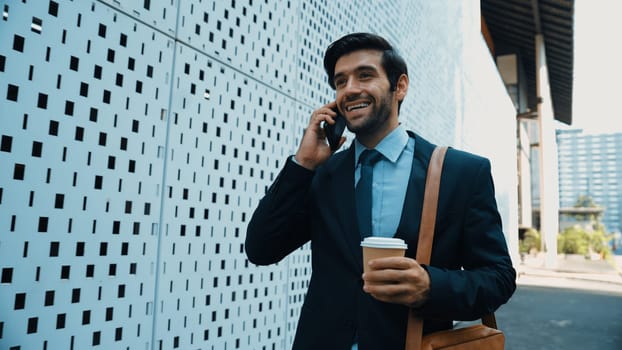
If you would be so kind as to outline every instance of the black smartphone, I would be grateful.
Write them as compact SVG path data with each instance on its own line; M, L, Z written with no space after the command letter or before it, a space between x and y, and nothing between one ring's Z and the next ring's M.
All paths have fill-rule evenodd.
M326 122L325 122L323 127L328 141L331 149L333 152L339 148L339 143L346 126L346 122L344 117L340 113L337 108L332 109L338 114L333 118L336 122L332 125Z

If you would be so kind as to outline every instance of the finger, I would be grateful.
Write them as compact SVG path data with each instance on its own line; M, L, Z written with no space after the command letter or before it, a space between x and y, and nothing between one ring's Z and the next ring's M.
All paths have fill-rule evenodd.
M365 284L363 288L366 292L375 296L385 297L384 298L400 296L404 295L408 295L412 293L412 289L406 284Z
M321 107L323 108L321 108L316 110L312 113L311 120L311 124L320 125L324 122L327 122L331 124L334 124L334 118L333 118L336 114L335 112L330 109Z
M376 284L393 284L408 280L414 278L416 278L413 273L409 270L405 270L383 269L384 270L369 271L363 275L363 279L365 283Z
M326 112L328 115L333 116L337 114L337 109L338 109L336 101L333 101L321 107L320 109Z
M313 112L311 119L311 123L314 124L318 125L322 123L325 119L325 115L319 110L317 110Z
M386 302L403 304L407 305L411 305L416 302L424 300L427 294L428 288L424 286L419 286L406 283L380 284L373 284L365 283L363 287L364 291L379 300Z
M368 262L369 266L372 270L394 269L403 270L408 269L419 265L414 259L403 257L388 257L382 258L373 259Z
M391 303L404 304L409 305L412 301L412 297L415 293L402 285L391 285L387 286L364 286L365 293L366 292L376 299L381 301Z
M324 106L325 107L331 110L335 110L333 109L337 108L337 102L335 101L333 101L329 103Z

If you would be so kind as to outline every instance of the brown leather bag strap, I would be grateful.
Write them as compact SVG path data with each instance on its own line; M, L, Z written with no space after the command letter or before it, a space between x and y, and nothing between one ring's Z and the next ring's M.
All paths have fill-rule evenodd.
M433 152L428 166L424 194L424 200L422 210L416 259L418 263L426 265L430 264L432 247L438 203L438 196L443 163L447 147L436 147ZM423 332L423 320L415 315L414 310L410 308L407 329L405 350L418 350L421 348ZM496 328L496 320L494 314L485 315L482 319L483 324L492 328Z
M407 328L405 350L420 350L422 345L423 325L423 320L415 316L414 311L410 308L408 317Z
M429 264L430 262L438 202L438 194L440 186L440 176L442 171L442 167L447 147L436 147L433 151L428 167L427 171L424 195L416 257L417 262L421 264ZM407 329L405 350L417 350L421 349L423 329L423 320L419 318L414 314L414 310L410 308Z
M491 314L484 315L482 318L482 323L486 326L491 328L498 329L495 314L493 313L489 313Z
M440 187L440 180L443 162L448 147L436 147L433 152L428 166L424 194L424 199L422 209L417 251L416 254L416 259L419 264L427 265L430 263L432 247L438 203L438 195Z

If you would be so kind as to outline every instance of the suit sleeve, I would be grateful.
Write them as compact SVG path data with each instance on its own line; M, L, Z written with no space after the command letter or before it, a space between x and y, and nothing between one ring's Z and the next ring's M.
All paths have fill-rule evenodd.
M315 173L293 162L290 157L278 176L265 195L260 201L248 224L245 244L245 248L248 259L253 263L259 265L266 265L277 263L290 253L310 240L310 232L308 222L307 206L309 189Z
M494 194L494 187L488 160L484 160L477 171L477 175L472 178L465 209L462 238L463 244L458 252L462 257L462 269L453 270L430 266L425 267L430 275L431 287L428 300L420 308L416 309L421 317L430 319L473 320L493 312L510 298L516 287L516 274L509 256L505 238L501 226L501 219L498 211Z

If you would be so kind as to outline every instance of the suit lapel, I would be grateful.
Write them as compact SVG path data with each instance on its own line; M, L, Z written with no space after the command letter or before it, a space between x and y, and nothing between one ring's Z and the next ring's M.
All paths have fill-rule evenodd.
M338 244L344 244L345 250L350 252L351 262L355 265L357 269L362 271L362 251L360 245L361 240L357 222L354 195L354 146L346 151L347 153L333 168L328 170L329 175L333 179L327 182L331 184L330 192L330 196L334 201L331 206L335 212L334 218L336 219L339 229L335 231L344 233L336 238Z

